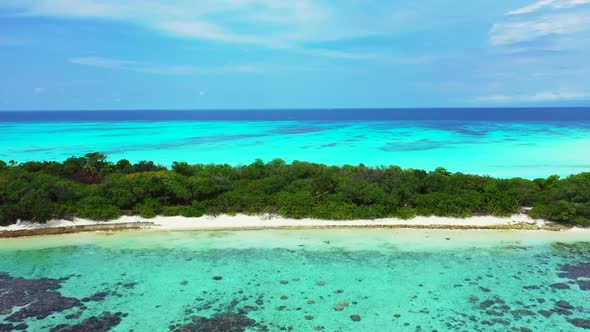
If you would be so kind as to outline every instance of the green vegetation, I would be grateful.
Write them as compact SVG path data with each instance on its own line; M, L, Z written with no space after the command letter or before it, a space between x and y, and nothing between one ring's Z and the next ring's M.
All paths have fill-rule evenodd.
M430 215L464 217L475 215L506 216L519 211L523 206L532 206L531 216L567 223L590 225L590 173L582 173L563 179L555 176L532 181L519 178L502 179L448 172L441 167L431 172L410 169L404 170L395 166L373 168L362 165L337 167L303 162L284 163L281 159L266 163L259 161L243 166L190 164L175 162L170 169L145 161L133 164L126 160L108 162L104 154L92 153L80 158L72 157L63 162L28 162L20 164L0 162L0 225L12 224L18 219L43 222L53 218L67 218L79 217L104 220L130 214L151 217L158 215L178 215L194 217L206 214L236 213L257 214L270 213L293 218L349 219L393 217L409 218L418 215Z

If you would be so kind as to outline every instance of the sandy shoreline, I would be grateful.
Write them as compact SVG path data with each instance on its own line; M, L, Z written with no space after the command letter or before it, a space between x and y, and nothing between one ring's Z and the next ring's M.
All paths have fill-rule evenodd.
M432 229L497 229L532 230L561 231L565 230L576 231L586 231L590 233L590 229L572 228L538 219L533 219L525 214L516 214L506 218L489 216L480 216L465 218L437 217L416 217L408 220L393 218L366 220L330 220L308 219L292 219L268 215L251 216L238 214L234 216L225 215L215 216L204 216L195 218L179 217L159 217L148 219L137 216L124 216L115 220L100 222L82 219L76 219L72 221L62 220L53 220L43 224L23 222L19 225L0 227L0 237L10 237L57 234L97 231L116 231L132 229L168 231L197 230L239 230L272 229L334 228L409 228Z

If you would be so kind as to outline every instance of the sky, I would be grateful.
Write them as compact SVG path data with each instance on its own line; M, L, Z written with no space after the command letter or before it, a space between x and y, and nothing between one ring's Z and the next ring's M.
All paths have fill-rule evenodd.
M370 0L0 0L0 110L165 109L188 109L461 107L590 106L590 0L434 0L424 1Z

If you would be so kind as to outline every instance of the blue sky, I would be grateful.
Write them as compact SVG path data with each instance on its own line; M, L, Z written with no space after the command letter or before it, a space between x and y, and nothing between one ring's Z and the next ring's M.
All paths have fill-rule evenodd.
M38 109L142 109L183 108L188 109L239 108L435 107L558 106L590 106L590 0L441 0L419 1L370 0L76 0L0 0L0 110Z

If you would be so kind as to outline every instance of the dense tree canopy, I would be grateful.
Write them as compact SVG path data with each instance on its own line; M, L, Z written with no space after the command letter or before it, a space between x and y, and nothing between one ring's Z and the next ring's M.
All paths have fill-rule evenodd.
M18 219L43 222L52 218L82 217L98 220L104 220L130 214L152 217L158 215L179 215L193 217L206 214L237 213L257 214L270 213L296 218L348 219L394 217L408 218L419 215L456 216L490 215L505 216L517 212L524 206L532 206L530 215L560 222L590 225L590 173L582 173L563 179L555 176L531 181L519 178L503 179L449 172L440 167L431 172L410 169L404 170L395 166L373 168L362 165L337 167L303 162L286 163L280 159L265 163L259 160L249 165L233 167L229 165L173 163L171 169L146 161L133 164L126 160L112 163L101 153L90 153L83 157L73 157L61 162L28 162L20 164L0 162L0 225L12 224Z

